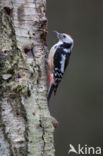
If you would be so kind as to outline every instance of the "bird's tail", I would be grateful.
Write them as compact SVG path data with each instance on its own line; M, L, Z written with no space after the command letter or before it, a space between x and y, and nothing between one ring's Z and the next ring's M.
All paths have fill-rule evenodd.
M48 102L48 106L49 104L50 99L55 87L55 84L53 74L50 74L49 77L49 88L47 100Z
M48 103L48 107L49 105L50 100L53 90L54 92L54 84L52 84L50 89L49 90L47 99Z

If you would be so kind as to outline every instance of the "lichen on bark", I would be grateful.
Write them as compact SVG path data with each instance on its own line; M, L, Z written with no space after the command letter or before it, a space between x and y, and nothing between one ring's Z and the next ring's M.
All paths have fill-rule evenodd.
M46 0L14 0L16 1L8 0L1 0L0 3L0 119L0 153L4 156L22 156L26 155L31 156L54 156L54 148L53 133L54 129L51 120L50 114L48 110L47 103L47 76L45 60L46 52L46 43L47 25L47 21L45 13L46 7Z

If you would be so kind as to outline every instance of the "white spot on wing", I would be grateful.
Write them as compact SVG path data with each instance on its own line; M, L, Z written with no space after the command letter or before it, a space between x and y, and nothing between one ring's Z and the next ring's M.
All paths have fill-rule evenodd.
M65 47L64 51L67 53L71 53L71 49L66 49Z
M61 65L61 72L64 73L64 68L66 56L62 54L61 57L61 63L60 61Z
M56 68L54 69L58 71L60 69Z

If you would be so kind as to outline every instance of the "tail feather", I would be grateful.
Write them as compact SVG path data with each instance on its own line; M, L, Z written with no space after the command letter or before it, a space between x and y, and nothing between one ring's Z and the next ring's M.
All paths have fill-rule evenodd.
M55 87L55 83L53 73L50 73L49 76L49 88L47 100L48 102L48 106L49 104L49 103L52 93L53 92Z
M52 72L50 75L49 73L49 88L47 100L48 102L48 106L49 104L49 102L52 94L54 91L54 95L56 95L56 93L58 86L60 82L60 80L56 79L58 80L54 80L54 77Z
M54 95L56 95L57 90L58 86L59 85L55 84L54 89Z
M48 92L48 97L47 98L48 104L49 106L49 102L52 94L54 91L54 95L56 95L57 90L58 87L59 86L53 83L52 85L51 83L51 86Z
M47 99L48 103L48 107L49 105L50 99L52 94L54 90L54 86L55 88L54 84L52 84L49 90Z

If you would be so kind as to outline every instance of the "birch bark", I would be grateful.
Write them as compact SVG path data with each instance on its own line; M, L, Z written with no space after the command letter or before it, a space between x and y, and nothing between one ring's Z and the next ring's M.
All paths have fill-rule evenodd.
M51 119L48 109L47 104L47 77L45 60L46 54L46 49L47 19L45 14L46 8L46 0L0 0L0 156L54 156L54 147L53 132L54 130Z

